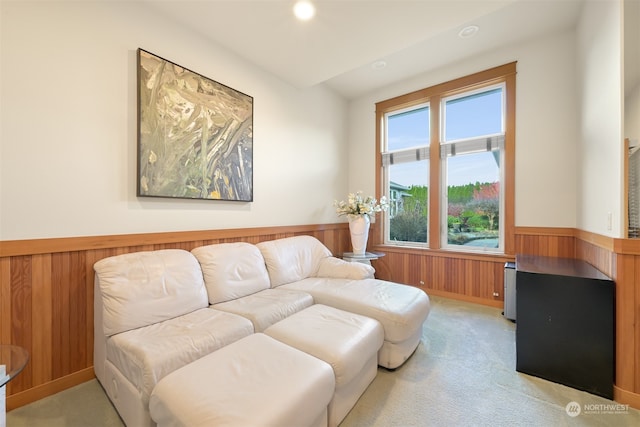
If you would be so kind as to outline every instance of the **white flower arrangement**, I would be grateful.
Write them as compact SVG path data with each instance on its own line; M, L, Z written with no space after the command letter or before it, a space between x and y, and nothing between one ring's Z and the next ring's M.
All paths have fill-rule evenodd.
M388 208L388 203L386 198L384 195L379 201L371 196L364 197L361 190L355 193L349 193L347 201L334 201L334 206L339 216L345 215L350 216L361 216L363 215L372 216L377 212L386 211Z

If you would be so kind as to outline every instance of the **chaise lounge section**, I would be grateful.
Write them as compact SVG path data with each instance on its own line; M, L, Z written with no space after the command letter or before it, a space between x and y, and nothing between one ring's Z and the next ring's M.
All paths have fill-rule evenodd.
M257 244L265 260L273 288L308 292L312 295L316 304L323 304L373 318L382 324L384 331L384 342L378 354L378 364L389 369L395 369L402 365L413 353L419 344L422 333L422 326L430 311L430 301L425 292L417 288L373 278L373 268L360 263L350 263L333 257L330 251L318 240L311 236L296 236Z

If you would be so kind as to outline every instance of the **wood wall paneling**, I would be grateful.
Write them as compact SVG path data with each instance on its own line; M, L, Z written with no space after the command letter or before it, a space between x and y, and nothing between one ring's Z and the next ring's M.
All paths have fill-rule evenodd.
M373 264L376 269L376 277L383 279L418 287L430 293L471 301L493 306L502 306L503 302L504 273L504 263L514 258L498 254L493 256L473 254L462 254L449 251L435 250L406 249L377 245L373 249L387 254Z
M28 349L32 358L24 371L9 383L7 390L7 410L14 408L70 387L93 377L93 263L106 257L131 252L175 248L190 250L198 246L239 241L253 243L304 234L316 236L336 255L351 250L347 223L298 226L90 237L1 242L0 249L0 342L20 345ZM640 326L637 321L640 316L640 242L609 238L571 229L561 228L515 227L515 253L505 255L463 254L442 250L388 247L376 244L376 230L372 230L373 238L369 249L385 252L385 256L373 262L377 277L422 288L429 293L499 307L503 304L503 276L504 262L513 261L516 253L576 258L585 260L616 280L616 398L633 405L640 403Z
M27 349L32 355L32 332L33 328L32 321L32 289L31 285L32 277L31 270L32 264L30 256L21 256L11 259L10 266L10 289L11 313L10 318L11 330L10 337L11 343L15 343ZM21 375L9 383L7 390L7 394L17 391L25 390L32 381L32 363L23 370Z
M640 317L640 239L616 239L590 234L583 231L576 231L576 258L585 260L613 279L617 285L615 294L616 302L615 310L616 336L616 368L614 394L614 399L640 409L640 325L638 321Z
M638 360L640 356L640 329L637 324L640 308L640 302L637 283L640 283L640 257L623 255L619 256L617 280L623 280L627 282L633 281L637 286L617 286L616 293L616 324L617 332L616 351L617 357L616 384L623 389L630 390L640 393L640 368ZM622 357L630 354L634 355L634 358Z
M573 230L569 229L550 229L546 228L542 229L538 228L534 229L529 228L525 228L516 232L515 241L515 254L521 254L570 258L575 258L575 239Z
M53 284L51 275L52 267L52 256L48 254L37 254L32 257L33 261L32 288L32 336L31 349L38 349L37 353L30 352L32 361L30 365L32 374L32 383L41 384L53 380L53 341L52 326L54 317L53 310Z
M339 254L348 250L350 245L347 223L336 224L228 230L216 230L136 235L106 236L20 241L3 241L0 247L0 342L22 346L29 351L30 361L23 371L7 385L7 409L9 410L85 381L93 376L93 263L106 257L132 252L174 248L189 250L202 245L241 241L253 243L303 234L313 235L323 242L334 253Z
M621 359L625 359L627 354L633 354L634 366L633 365L634 381L633 387L626 388L626 390L633 390L637 395L636 403L634 404L636 408L640 409L640 284L640 265L636 265L636 272L634 280L635 288L634 303L627 310L627 318L621 321L626 322L627 328L634 330L634 349L628 348L629 353L622 353Z

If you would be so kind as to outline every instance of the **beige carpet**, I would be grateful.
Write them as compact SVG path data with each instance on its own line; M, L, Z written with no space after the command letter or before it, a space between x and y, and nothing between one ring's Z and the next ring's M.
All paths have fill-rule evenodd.
M400 368L392 372L380 368L376 378L341 425L341 427L380 426L550 426L640 426L640 411L627 407L597 396L516 372L515 367L515 325L502 317L501 310L432 296L432 311L425 325L422 342L411 359ZM122 426L121 422L98 383L94 380L7 413L7 427ZM574 417L568 415L566 408L573 401L581 413Z

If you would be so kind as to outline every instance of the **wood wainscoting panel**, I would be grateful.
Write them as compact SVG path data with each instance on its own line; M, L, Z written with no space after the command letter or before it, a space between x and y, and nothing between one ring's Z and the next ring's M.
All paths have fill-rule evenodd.
M106 257L133 252L175 248L189 250L202 245L243 241L252 243L300 235L311 235L319 239L337 256L350 249L348 223L197 231L145 234L30 240L0 242L0 343L22 346L29 351L30 359L24 370L7 385L7 411L83 382L93 377L94 263Z
M19 256L10 259L10 283L8 299L10 300L11 307L8 319L11 325L10 332L10 343L19 345L27 349L30 355L33 355L32 340L32 333L33 329L32 316L32 276L31 272L32 260L30 256ZM21 391L28 387L32 382L31 367L32 363L29 363L18 377L17 377L8 384L7 391L7 396L14 391Z
M622 284L631 280L637 281L640 274L640 263L636 256L619 255L618 259L616 283L616 373L615 384L622 389L632 391L640 391L637 387L638 380L636 376L637 369L636 364L637 357L626 357L630 355L638 355L636 347L636 335L633 316L637 304L633 287Z
M635 402L640 402L640 261L636 265L636 272L634 280L634 306L628 308L626 321L629 322L629 329L633 324L634 334L634 340L635 346L633 355L634 365L634 388L632 389L636 394L636 398ZM640 403L637 407L635 408L640 409Z
M440 250L429 250L378 245L372 248L376 251L385 253L385 256L375 261L373 265L376 269L376 277L382 279L418 287L432 294L450 297L502 308L503 303L504 271L504 264L514 258L502 255L492 255L463 253Z
M37 254L32 256L33 265L32 272L32 294L32 348L38 349L37 355L30 351L32 383L41 384L49 382L53 379L53 306L52 302L54 293L51 275L52 267L52 254Z
M576 231L576 258L583 260L591 264L613 279L616 284L615 298L616 302L615 311L616 336L615 353L616 366L614 394L614 398L618 401L640 409L640 239L618 239L597 235L583 231Z
M11 343L11 298L11 279L10 275L11 271L10 267L11 259L7 257L5 258L0 258L0 343Z
M241 241L253 243L298 235L311 235L319 239L337 256L351 249L347 223L214 230L0 242L0 342L24 346L32 357L23 372L7 385L7 409L10 410L77 384L93 377L93 263L109 256L139 251L175 248L190 250L198 246ZM613 239L573 229L559 228L515 227L515 254L495 255L393 247L371 244L369 250L384 252L385 256L372 262L379 278L419 287L432 294L498 307L503 305L503 271L505 262L514 260L516 253L575 258L587 261L616 281L616 400L635 406L640 400L640 257L640 240Z
M515 238L515 254L520 254L568 258L575 258L575 230L566 228L517 227Z
M503 270L505 261L514 261L516 254L525 254L566 258L574 258L586 261L616 281L616 378L615 393L616 399L639 409L640 395L640 239L616 239L570 228L515 227L515 253L503 255L488 255L381 245L374 245L373 250L383 252L387 255L374 262L377 277L419 287L431 294L499 307L503 306ZM499 292L498 298L492 295Z

